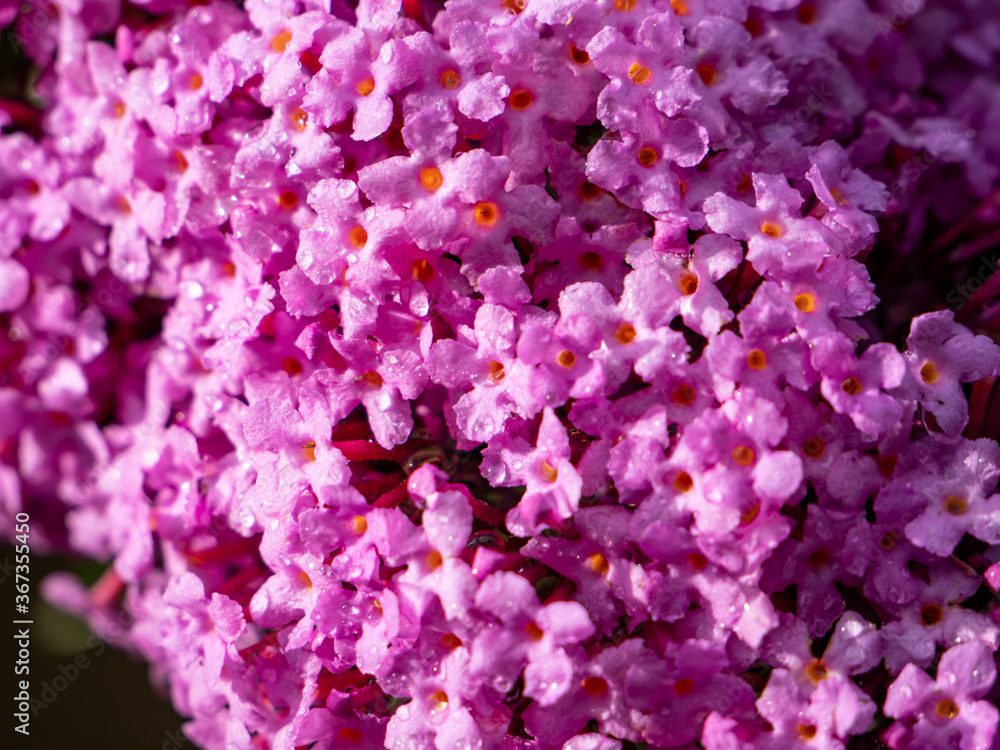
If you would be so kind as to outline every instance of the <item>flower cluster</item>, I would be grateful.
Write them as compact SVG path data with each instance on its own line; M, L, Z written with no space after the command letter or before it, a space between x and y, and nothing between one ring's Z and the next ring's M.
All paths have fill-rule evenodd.
M306 0L141 0L19 7L0 0L0 14L36 65L35 107L0 105L0 470L0 516L30 509L46 544L110 563L92 587L62 573L46 580L46 596L96 627L123 608L133 616L117 644L147 658L200 748L235 750L375 748L545 750L847 748L878 741L891 748L997 748L996 653L1000 644L1000 446L989 437L998 410L988 397L1000 368L999 312L985 291L957 315L918 284L877 310L894 272L909 263L950 274L991 247L1000 224L1000 13L975 0L916 0L905 18L890 0Z

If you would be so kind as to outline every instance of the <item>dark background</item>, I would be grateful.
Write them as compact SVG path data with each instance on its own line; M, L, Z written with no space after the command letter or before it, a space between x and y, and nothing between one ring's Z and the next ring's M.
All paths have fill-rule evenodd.
M0 668L0 695L3 699L5 726L0 747L15 749L61 750L71 748L98 748L105 750L192 750L196 747L179 732L184 720L173 711L166 696L158 696L151 685L147 666L106 644L102 652L83 623L47 605L37 589L44 576L56 570L77 570L86 579L93 575L93 564L73 559L32 554L30 566L31 601L29 618L34 620L31 630L30 692L34 698L41 697L44 683L52 684L53 678L60 676L60 665L70 674L77 654L85 654L89 662L53 701L31 720L29 738L13 730L14 697L18 694L17 682L25 678L14 674L18 648L15 641L13 619L24 619L15 612L14 550L7 544L0 547L0 636L4 643Z

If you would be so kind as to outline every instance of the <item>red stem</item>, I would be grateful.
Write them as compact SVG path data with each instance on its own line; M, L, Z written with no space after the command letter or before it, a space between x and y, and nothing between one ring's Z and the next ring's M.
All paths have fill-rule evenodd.
M399 457L396 451L387 451L376 443L366 440L344 440L332 442L333 447L341 451L348 460L352 461L375 460L395 460Z
M39 132L41 123L41 111L28 105L15 101L4 99L0 99L0 110L6 111L11 117L15 126L27 130L34 132Z
M395 487L379 497L372 503L373 507L386 508L396 507L405 501L409 497L406 483L404 480Z

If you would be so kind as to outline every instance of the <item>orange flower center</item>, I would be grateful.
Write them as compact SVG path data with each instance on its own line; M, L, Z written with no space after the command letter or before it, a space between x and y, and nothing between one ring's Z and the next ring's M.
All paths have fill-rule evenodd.
M682 275L679 280L679 288L682 293L687 296L693 295L697 290L699 286L699 278L693 273L689 272Z
M938 716L944 719L952 719L959 715L959 707L955 702L949 699L943 699L935 706L935 711Z
M557 356L557 360L558 364L567 369L572 367L576 362L576 356L571 350L562 350Z
M357 90L360 95L366 97L370 95L375 90L375 81L370 77L360 81L357 85Z
M761 232L765 235L771 238L779 238L782 236L783 232L780 226L772 222L765 222L761 227Z
M809 679L816 685L828 676L828 669L824 663L819 659L815 659L807 666L805 672Z
M475 220L479 225L487 227L493 226L499 220L499 210L497 204L491 201L481 201L475 205L473 214Z
M755 460L755 451L751 446L741 445L733 449L732 454L733 460L738 464L744 466L750 466Z
M290 113L290 119L293 125L297 130L302 131L306 129L308 122L308 113L301 108L297 108Z
M681 384L670 396L673 401L678 404L683 406L690 405L694 401L696 394L695 389L691 386L687 384Z
M534 95L525 88L513 90L508 97L508 104L515 110L521 111L529 107L534 102Z
M596 697L605 694L608 690L608 685L607 681L599 677L585 677L581 682L582 689L591 696Z
M633 83L640 84L646 83L652 76L650 69L635 61L629 68L628 77Z
M928 603L921 610L920 617L921 621L924 625L929 627L937 624L944 618L944 610L940 605L933 603Z
M437 690L430 696L432 708L432 711L440 711L447 707L449 702L449 698L446 692L442 690Z
M368 240L368 232L360 225L352 228L348 233L348 239L351 245L356 248L361 248L365 246Z
M544 631L533 621L529 621L525 626L524 629L531 639L535 641L539 641L543 639L544 635Z
M754 349L748 354L747 361L749 368L756 370L763 370L767 365L767 358L766 353L758 349Z
M429 261L421 258L413 261L411 265L411 274L413 279L425 284L431 280L435 274L435 270Z
M443 558L440 552L436 550L432 550L427 553L425 560L428 566L432 570L437 570L443 563Z
M716 80L717 72L715 68L712 65L704 63L697 67L697 73L706 86L712 86Z
M275 52L280 53L284 51L291 40L293 36L291 30L285 29L274 36L270 43L270 48Z
M920 376L925 383L932 384L936 382L939 378L939 375L934 363L929 361L924 363L920 370Z
M957 496L949 496L946 501L945 506L946 511L951 515L956 516L960 516L966 514L968 507L968 503L964 498Z
M630 343L636 338L637 334L636 329L629 323L621 323L615 331L614 336L617 342L623 345L626 345Z
M379 373L369 370L364 373L359 379L374 387L381 387L384 382Z
M810 313L814 311L816 306L816 296L809 292L800 292L794 296L794 304L799 311L805 313Z
M550 464L547 460L543 460L539 468L539 473L544 481L551 483L557 482L558 474L558 470Z
M356 515L351 520L349 524L351 530L356 534L361 535L367 532L368 526L366 519L360 515Z
M819 437L813 437L806 440L803 445L803 451L806 456L813 458L820 456L823 452L825 448L824 442Z
M692 489L694 484L693 479L689 473L680 470L675 477L672 484L675 489L681 493L685 493Z
M443 177L441 172L437 166L429 166L420 170L419 175L419 181L422 187L429 192L435 192L443 185Z
M310 441L303 445L302 452L304 456L308 461L312 462L316 461L316 451L317 443Z
M862 391L863 387L860 381L852 376L843 381L842 386L842 390L849 395L856 395Z
M741 525L747 525L753 522L758 517L760 510L760 506L759 502L756 502L741 512L740 521Z
M640 148L636 155L637 161L642 167L648 168L656 164L659 159L659 155L656 149L651 146Z
M488 368L488 377L489 381L495 384L504 380L505 376L505 369L503 364L494 360L489 363Z
M289 190L285 190L280 193L278 197L278 203L282 209L289 210L295 209L299 204L299 196L295 191Z
M609 562L603 554L599 553L594 553L587 558L587 563L593 572L602 575L607 573L610 567Z
M461 82L460 74L455 69L448 69L441 73L439 80L441 84L445 89L452 90L458 87Z
M584 50L579 49L576 45L571 43L568 51L570 59L575 63L579 65L584 65L590 62L589 54Z

